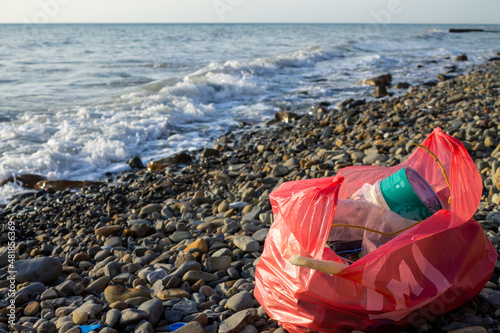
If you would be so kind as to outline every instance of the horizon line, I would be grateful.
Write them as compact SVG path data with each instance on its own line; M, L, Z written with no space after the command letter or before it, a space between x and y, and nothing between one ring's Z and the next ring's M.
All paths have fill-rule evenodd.
M433 22L429 23L415 22L400 22L402 23L394 22L389 23L367 22L217 22L211 21L209 22L54 22L40 23L32 22L34 23L16 22L0 22L1 25L46 25L69 24L107 24L111 25L116 24L158 24L156 25L165 24L222 24L267 24L271 25L288 24L306 24L315 25L338 24L353 24L376 25L500 25L500 23L439 23Z

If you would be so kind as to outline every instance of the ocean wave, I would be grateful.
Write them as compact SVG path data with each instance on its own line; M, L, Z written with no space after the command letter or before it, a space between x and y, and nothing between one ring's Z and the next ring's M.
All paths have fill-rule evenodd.
M229 60L223 63L213 61L208 65L180 79L173 78L155 81L135 88L120 96L116 99L115 103L132 109L153 110L160 111L169 115L170 124L208 121L225 113L224 109L231 106L230 104L238 104L261 95L265 95L269 78L275 76L285 70L299 68L309 68L319 62L332 59L340 54L339 50L329 51L317 46L313 46L289 53L246 61L236 60Z
M416 39L422 39L427 40L436 39L440 40L445 38L447 34L447 31L445 30L440 29L436 28L432 28L422 33L411 36L411 38Z

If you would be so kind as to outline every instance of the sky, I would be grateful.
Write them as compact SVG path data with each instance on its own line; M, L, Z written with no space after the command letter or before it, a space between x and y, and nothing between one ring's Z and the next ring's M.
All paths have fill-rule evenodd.
M443 23L464 24L468 23L489 24L500 24L500 1L496 0L322 0L1 0L0 23L234 23L373 23Z

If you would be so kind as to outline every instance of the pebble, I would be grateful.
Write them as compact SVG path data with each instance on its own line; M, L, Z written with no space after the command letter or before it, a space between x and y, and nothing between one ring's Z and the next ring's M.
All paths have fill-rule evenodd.
M42 322L36 329L37 332L40 333L53 333L57 331L56 325L53 322L49 321L44 321L46 322Z
M363 164L365 164L369 165L374 164L377 162L384 162L387 158L387 157L378 153L374 153L367 155L362 159Z
M89 284L86 288L86 292L89 293L93 293L93 292L97 293L101 293L105 289L107 285L110 281L110 277L108 276L104 276L96 280Z
M40 295L46 291L47 287L42 283L38 282L35 282L21 288L17 291L18 294L23 293L27 295L29 297Z
M129 299L137 297L141 297L150 298L150 293L142 289L134 288L126 288L118 286L108 286L104 291L105 298L109 303L113 303L119 301L125 301Z
M243 291L231 297L226 304L226 308L227 308L235 312L238 312L249 308L253 308L254 305L252 297L247 291Z
M176 333L202 333L204 332L203 327L199 322L195 321L188 323L182 327L175 330Z
M252 325L248 325L246 326L242 329L240 333L258 333L258 331L256 327Z
M177 311L182 313L185 315L195 313L199 310L197 309L198 305L197 303L190 300L185 299L175 304L172 308L173 311Z
M489 332L483 327L477 326L471 326L463 328L462 328L449 331L449 333L485 333Z
M163 304L162 303L160 299L156 298L155 298L142 303L138 308L138 310L141 310L149 314L148 321L149 322L154 325L160 320L163 314L164 310Z
M40 297L41 300L44 301L51 299L57 298L57 291L51 288L44 291Z
M207 253L208 251L208 246L206 240L202 238L199 238L186 247L183 251L185 252L189 252L192 249L198 249L203 253Z
M170 273L167 277L174 276L180 278L187 272L193 270L201 270L201 264L195 261L190 261L184 263L180 266L174 271Z
M15 262L16 280L21 283L28 282L39 282L47 284L55 280L59 277L62 272L62 264L60 260L56 258L48 257L41 257L32 259L20 260Z
M134 333L155 333L155 331L152 324L146 320L142 320L134 329Z
M101 227L95 230L95 234L102 237L107 237L111 235L117 235L123 228L122 226L116 225L109 225L111 226L107 226Z
M165 269L161 268L159 268L154 271L148 274L147 273L147 278L146 278L149 283L153 285L155 282L164 278L168 275Z
M256 319L257 315L257 309L247 309L236 313L228 318L221 322L219 329L219 333L234 333L241 332L241 330L249 324L250 324Z
M263 243L265 240L269 231L269 228L264 228L259 230L254 233L253 232L252 238L259 242L259 243Z
M119 323L121 315L121 311L117 309L111 309L106 313L106 317L105 321L106 325L111 326L109 327L114 327Z
M481 292L479 293L479 297L483 298L483 299L491 304L491 306L496 307L500 307L500 291L495 290L488 288L483 288Z
M174 298L186 298L190 296L190 293L183 289L175 288L170 288L172 289L168 289L158 292L157 297L161 300L168 300Z
M215 281L219 279L217 275L206 272L196 270L193 270L186 272L182 278L182 282L183 281L190 283L194 283L200 280L204 281L205 283L209 283Z
M236 236L234 239L234 243L237 247L246 252L254 252L259 250L260 246L258 242L256 240L249 236Z
M170 240L174 243L179 243L187 239L189 239L193 238L192 234L190 232L186 231L177 231L175 232L169 236Z
M161 205L157 204L149 204L145 206L140 210L139 216L143 217L153 214L154 212L158 212L161 211L162 207Z
M184 312L172 310L167 309L164 313L165 320L170 323L173 323L178 322L185 316Z
M37 315L40 311L40 303L36 301L31 301L24 309L24 314L29 317L33 317Z
M89 254L84 252L82 252L75 254L75 256L73 257L73 261L76 262L86 261L90 259L90 255Z
M88 317L89 317L87 313L83 311L74 311L72 315L73 323L76 325L81 325L88 321Z
M149 314L146 312L141 310L135 309L126 309L121 312L120 323L120 325L125 326L129 324L137 323L141 321L149 318Z
M230 266L232 261L231 257L227 256L222 256L220 257L210 257L205 260L203 264L206 271L210 273L214 273L214 272L227 270Z

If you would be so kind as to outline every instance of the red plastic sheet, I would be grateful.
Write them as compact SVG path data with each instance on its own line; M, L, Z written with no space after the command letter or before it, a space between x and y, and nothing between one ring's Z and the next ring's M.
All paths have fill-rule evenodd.
M482 191L482 181L473 161L460 141L447 135L438 127L422 144L430 149L442 163L450 181L450 189L439 166L429 153L420 147L403 163L393 167L357 166L342 169L336 177L287 182L270 194L274 217L274 222L268 234L263 253L257 266L255 296L271 317L277 320L290 332L349 332L354 329L369 331L389 331L399 329L409 324L418 325L461 305L479 292L492 275L497 256L495 249L486 237L481 227L472 217L478 207ZM291 265L288 260L293 255L343 262L334 252L325 246L338 198L345 199L366 183L374 183L405 166L410 166L418 170L438 194L445 208L357 261L337 275L333 276L306 268Z

